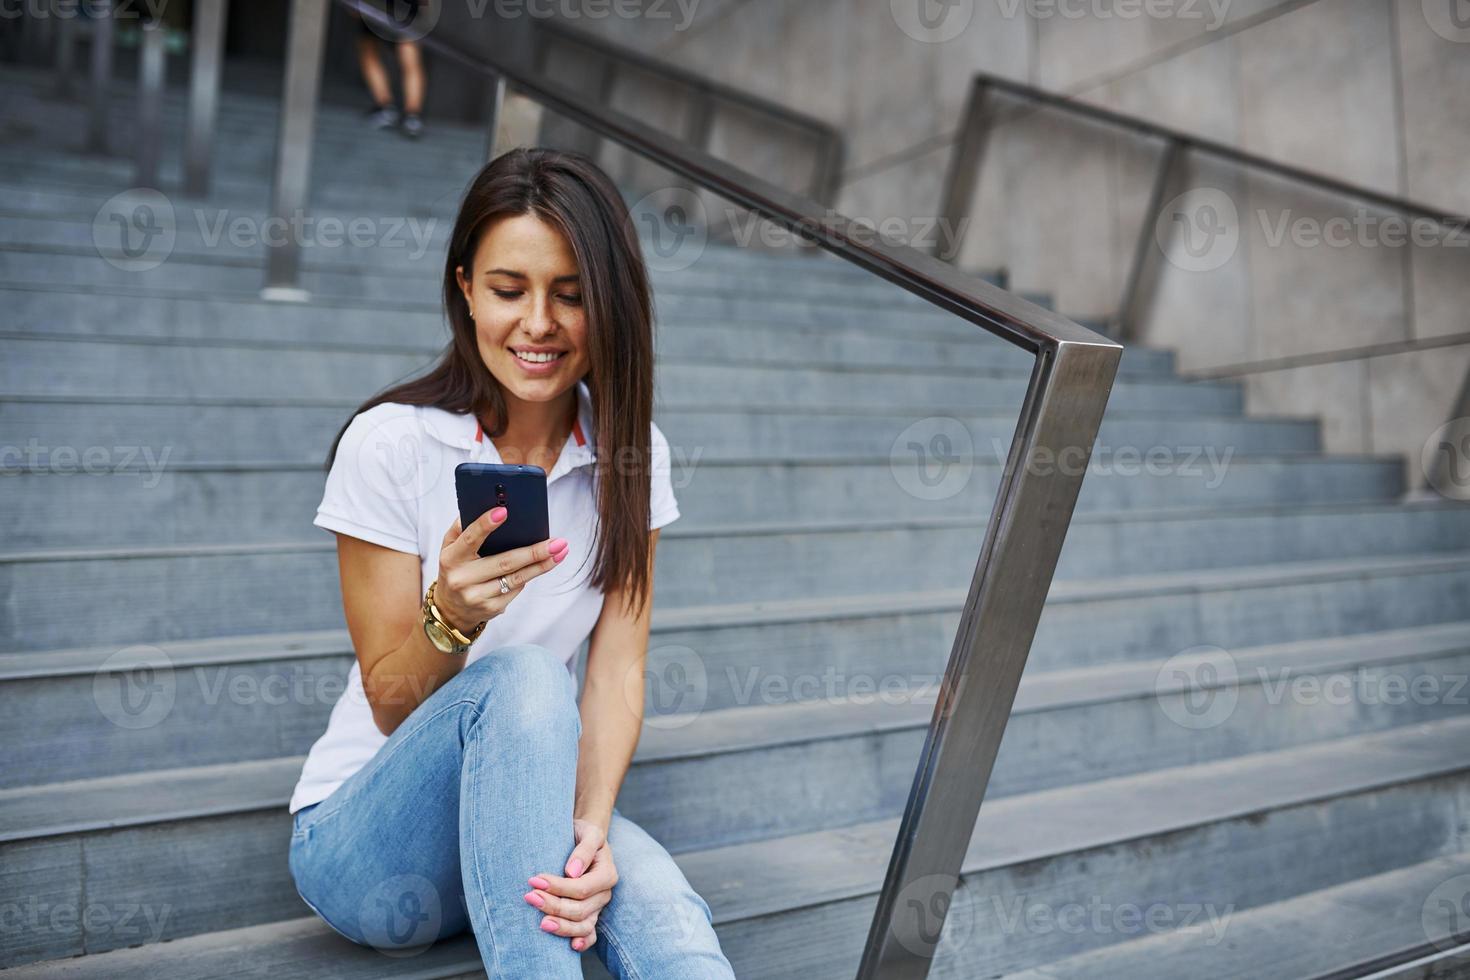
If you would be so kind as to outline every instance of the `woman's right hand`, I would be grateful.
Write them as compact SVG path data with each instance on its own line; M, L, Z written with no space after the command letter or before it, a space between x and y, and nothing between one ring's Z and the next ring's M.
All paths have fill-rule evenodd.
M441 615L461 632L470 632L480 623L499 616L530 580L549 571L563 560L568 552L568 542L560 537L488 557L480 557L478 551L483 541L505 521L507 508L496 507L462 530L458 517L444 535L434 600ZM500 581L503 576L511 588L502 594Z

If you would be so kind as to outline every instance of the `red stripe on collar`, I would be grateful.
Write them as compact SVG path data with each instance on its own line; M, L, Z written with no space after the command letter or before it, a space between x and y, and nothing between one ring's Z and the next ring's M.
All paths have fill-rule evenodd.
M578 446L583 446L587 443L580 422L580 417L574 423L573 434L576 440ZM477 420L477 427L475 437L475 441L478 443L483 441L484 432L482 423Z

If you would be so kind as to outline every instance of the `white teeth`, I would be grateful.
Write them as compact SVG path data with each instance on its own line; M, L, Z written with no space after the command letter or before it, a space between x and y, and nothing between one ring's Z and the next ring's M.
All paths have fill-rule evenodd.
M561 353L537 353L517 351L515 353L518 358L533 363L546 363L555 360L561 356Z

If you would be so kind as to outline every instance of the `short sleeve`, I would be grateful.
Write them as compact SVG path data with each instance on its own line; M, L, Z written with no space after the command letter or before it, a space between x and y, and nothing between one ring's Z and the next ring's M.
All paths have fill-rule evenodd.
M395 550L418 554L418 503L422 490L420 483L421 449L427 438L412 406L386 402L355 416L342 435L313 524Z
M668 441L656 424L651 425L651 479L650 502L650 530L656 530L676 520L680 513L673 489L672 456Z

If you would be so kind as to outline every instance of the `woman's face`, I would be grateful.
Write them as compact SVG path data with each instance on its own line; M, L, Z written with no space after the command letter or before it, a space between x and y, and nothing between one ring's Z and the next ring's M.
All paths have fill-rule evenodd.
M482 232L473 259L473 269L457 268L457 279L471 310L481 359L509 397L534 402L551 401L572 388L588 371L586 324L578 266L572 248L560 231L533 214L498 217Z

